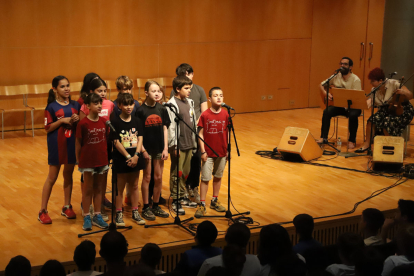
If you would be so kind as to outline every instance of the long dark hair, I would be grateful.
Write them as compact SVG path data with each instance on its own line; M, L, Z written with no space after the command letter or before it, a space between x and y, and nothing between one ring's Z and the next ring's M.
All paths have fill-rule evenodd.
M56 76L52 81L52 86L53 88L57 88L61 80L66 79L69 83L69 81L65 76L59 75L60 76ZM50 89L49 92L48 98L47 100L47 104L49 104L55 101L56 100L56 96L54 91L52 90L54 89ZM70 95L69 97L69 101L71 101Z
M108 87L107 86L107 85L105 81L98 77L98 78L93 79L90 83L89 86L89 90L92 91L93 91L98 88L102 86Z
M80 97L84 100L85 100L87 96L90 92L90 85L91 81L97 78L100 78L98 74L92 72L87 74L86 74L84 78L82 87L80 93Z

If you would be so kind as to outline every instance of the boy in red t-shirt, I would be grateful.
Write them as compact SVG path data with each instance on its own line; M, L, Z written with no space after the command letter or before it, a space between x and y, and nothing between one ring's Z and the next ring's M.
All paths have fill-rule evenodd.
M107 228L108 224L103 219L101 215L101 208L103 188L106 174L108 170L107 137L108 129L105 123L105 119L99 116L102 109L102 99L98 94L92 93L86 98L85 103L89 111L88 115L78 123L76 134L76 142L75 147L76 157L78 164L79 171L84 174L84 184L82 187L82 206L91 206L93 196L93 200L95 213L91 214L85 210L84 219L83 230L90 231L92 228L92 224L102 228ZM91 219L92 214L93 218Z
M203 217L206 213L205 201L209 182L213 176L213 198L209 207L219 212L225 212L226 208L218 201L218 196L221 184L221 180L228 156L227 146L228 142L228 119L229 115L226 111L221 109L221 105L223 102L223 93L220 87L213 87L209 92L209 100L211 103L211 108L203 112L199 118L198 127L200 127L199 135L210 147L216 151L219 156L218 157L205 145L203 141L199 140L200 150L201 150L202 166L200 190L200 202L194 217Z

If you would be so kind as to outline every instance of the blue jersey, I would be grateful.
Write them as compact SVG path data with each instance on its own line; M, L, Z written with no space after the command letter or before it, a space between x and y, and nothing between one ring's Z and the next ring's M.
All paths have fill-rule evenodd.
M62 124L60 127L47 134L48 158L48 164L51 165L72 164L76 164L75 145L76 137L75 133L76 127L65 124ZM74 114L79 114L80 107L81 107L79 103L75 101L71 101L68 105L64 106L55 101L49 104L48 104L45 110L45 129L48 130L51 124L65 117L70 117Z

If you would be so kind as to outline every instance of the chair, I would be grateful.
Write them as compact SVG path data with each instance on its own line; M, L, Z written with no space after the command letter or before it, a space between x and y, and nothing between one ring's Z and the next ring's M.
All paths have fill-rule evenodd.
M113 101L116 99L118 93L117 92L116 82L112 80L108 80L106 81L107 85L107 99Z
M339 116L335 116L332 118L336 119L336 129L335 131L336 135L336 139L338 139L338 123L339 119L348 119L348 117L340 115ZM365 125L365 121L364 110L362 110L360 117L362 116L363 118L363 133L364 141L366 140ZM349 144L347 140L347 153L349 149ZM348 125L348 134L347 136L349 140L349 123Z
M31 112L32 134L34 138L34 109L30 107L26 106L26 96L28 93L28 85L20 85L16 86L0 86L0 109L2 116L2 139L4 139L4 117L5 113L24 112L24 132L26 132L26 112L29 111Z
M141 105L142 103L145 98L144 94L141 94L141 89L145 90L145 83L150 79L137 78L138 97L138 100Z

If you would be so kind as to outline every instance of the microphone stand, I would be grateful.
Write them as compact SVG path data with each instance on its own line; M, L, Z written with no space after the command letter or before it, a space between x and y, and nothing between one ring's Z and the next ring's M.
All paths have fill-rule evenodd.
M322 85L323 86L327 85L326 86L326 109L325 107L326 116L328 115L329 99L329 83L340 71L341 70L336 70L334 74L325 81ZM340 152L339 151L335 146L334 148L333 143L329 143L328 139L327 138L323 138L322 145L326 145L330 147L336 151L336 152Z
M112 165L112 171L113 175L115 172L115 180L113 176L112 178L111 176L112 187L112 194L111 196L112 200L111 217L111 221L108 228L96 231L89 232L81 234L78 234L78 238L79 238L93 234L98 233L109 231L115 231L121 229L132 229L132 226L119 226L117 227L115 222L114 221L116 214L116 196L118 196L117 181L116 176L116 172L113 168L113 163ZM109 135L114 147L115 147L115 141L118 139L115 131L111 130L110 135Z
M236 216L242 216L246 214L250 214L250 211L244 212L245 213L232 214L230 210L231 198L231 135L233 132L233 135L235 143L238 156L240 156L240 154L238 146L234 129L231 114L230 107L226 107L229 115L227 129L228 127L228 142L227 146L228 154L228 207L226 212L225 215L224 215L203 216L199 218L212 218L219 217L217 218L223 217L231 220L234 222L232 218Z
M218 154L207 144L205 142L197 133L192 127L188 125L178 113L174 105L165 105L175 114L176 130L177 147L176 158L177 167L176 168L176 184L175 182L176 188L176 202L175 200L176 208L176 215L174 219L174 222L170 223L156 224L149 225L145 225L145 228L173 225L177 225L182 228L188 232L195 237L195 232L185 226L184 224L194 219L194 216L184 220L180 220L179 209L179 171L179 161L180 157L179 152L179 135L180 121L184 123L196 136L197 138L201 140L212 150L214 154L218 157Z

